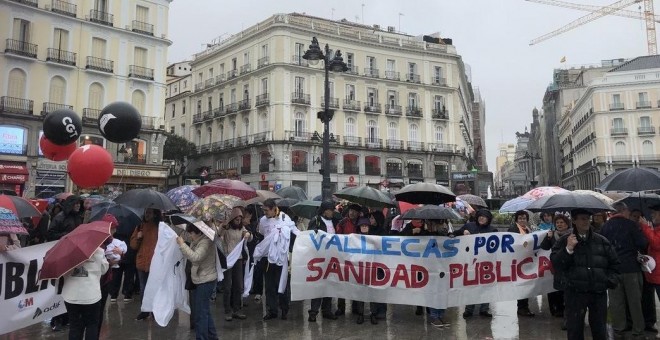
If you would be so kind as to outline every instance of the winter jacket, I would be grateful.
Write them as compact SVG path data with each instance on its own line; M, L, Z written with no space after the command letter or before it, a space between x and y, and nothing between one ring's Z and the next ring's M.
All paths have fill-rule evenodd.
M650 273L644 273L647 280L648 281L653 284L660 285L660 268L658 268L660 265L660 225L653 227L649 225L642 225L642 232L648 241L648 255L652 257L656 262L656 268Z
M64 283L61 294L64 301L73 304L91 305L102 299L100 277L108 271L109 264L105 257L103 249L97 247L91 258L69 272L64 278Z
M507 232L514 233L520 233L520 229L518 225L516 224L513 225L507 229ZM529 227L523 227L527 229L526 233L528 234L532 232L531 228Z
M260 233L258 231L258 227L257 223L251 223L247 225L244 225L245 229L252 234L252 238L251 239L247 244L248 250L251 257L254 252L254 250L258 243L262 241L265 237Z
M188 260L192 262L191 277L194 284L200 284L217 281L218 277L215 260L216 258L215 244L209 239L203 235L197 240L192 242L190 246L183 243L179 246L182 253Z
M498 232L498 230L491 225L492 219L493 217L491 212L485 209L481 209L476 212L475 217L475 222L469 222L464 225L461 229L455 231L454 234L458 236L463 236L466 229L470 234L474 234L491 233ZM487 217L488 221L486 225L479 225L476 221L481 216Z
M569 228L562 234L555 230L552 237L546 236L543 240L540 245L541 249L548 250L552 249L556 243L558 243L560 239L564 236L569 235L573 232L573 228ZM553 278L553 287L557 290L563 290L562 284L564 279L561 272L555 271Z
M48 241L58 240L65 235L71 232L83 222L82 202L79 197L74 195L69 197L61 203L62 211L55 216L51 221L47 234ZM73 211L73 207L76 202L80 202L80 209L77 213Z
M148 272L150 271L151 262L158 238L158 226L154 223L143 222L140 226L133 231L130 240L130 246L132 249L137 251L136 256L136 268L141 271ZM140 239L136 238L139 231L142 231L143 237Z
M356 222L352 220L347 216L348 217L343 218L336 227L336 234L348 234L357 233L358 229L356 225Z
M313 218L309 222L307 230L317 231L320 230L326 232L327 232L327 227L325 223L320 215L318 215ZM332 221L333 225L335 228L336 231L339 223L339 220L333 217Z
M565 290L570 290L578 292L601 293L616 287L616 266L620 263L612 246L606 238L590 230L585 239L578 242L574 249L573 254L569 254L566 248L567 244L568 234L563 237L554 245L551 255L551 261L556 273L558 273L562 281L559 288Z
M242 226L239 228L235 228L231 227L227 228L223 227L218 228L218 236L221 242L224 256L228 256L243 238L243 233L248 231ZM252 239L251 235L248 241ZM243 258L242 254L239 259Z
M643 251L647 248L648 242L642 233L637 223L620 215L614 215L606 222L601 229L600 234L607 238L616 252L620 262L616 269L621 273L632 273L641 272L641 267L637 259L638 252Z

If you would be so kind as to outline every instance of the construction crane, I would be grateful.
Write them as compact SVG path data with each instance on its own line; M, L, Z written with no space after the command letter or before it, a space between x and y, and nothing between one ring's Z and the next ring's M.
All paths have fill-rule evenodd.
M526 0L526 1L545 4L555 6L589 11L592 12L558 29L530 41L530 45L534 45L588 23L598 19L607 15L614 15L643 20L646 22L646 28L648 55L657 55L657 45L655 27L655 22L660 22L659 18L654 13L653 4L653 0L621 0L606 6L595 6L585 5L553 0ZM644 2L644 12L640 14L633 11L624 10L627 6Z

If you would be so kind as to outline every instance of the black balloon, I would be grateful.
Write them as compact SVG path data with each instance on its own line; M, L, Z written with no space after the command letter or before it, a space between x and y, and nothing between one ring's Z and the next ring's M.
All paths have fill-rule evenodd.
M98 119L99 130L104 137L108 140L115 143L125 143L137 138L141 128L141 115L135 107L126 102L113 102L105 107L101 112Z
M82 130L82 122L80 116L74 111L67 109L58 109L47 114L43 122L43 132L47 139L54 144L59 145L67 145L77 141L81 134Z

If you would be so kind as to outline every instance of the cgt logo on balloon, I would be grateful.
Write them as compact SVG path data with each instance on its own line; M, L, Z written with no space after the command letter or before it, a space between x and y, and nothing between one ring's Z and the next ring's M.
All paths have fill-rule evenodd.
M99 127L102 133L105 134L105 127L110 120L113 119L118 118L112 114L109 113L102 116L99 123Z
M65 130L69 133L70 133L69 137L73 138L74 137L78 137L79 135L75 125L73 124L73 120L69 117L64 117L62 120L63 125L65 126Z

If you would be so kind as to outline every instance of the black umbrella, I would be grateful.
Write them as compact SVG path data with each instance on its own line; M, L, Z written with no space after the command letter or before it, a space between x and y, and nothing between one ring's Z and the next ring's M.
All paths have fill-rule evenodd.
M447 188L441 185L430 183L417 183L415 184L411 184L404 187L395 194L396 200L416 204L433 204L435 205L443 203L452 202L456 200L456 195Z
M347 200L354 203L369 207L394 207L395 205L391 198L382 191L366 186L360 187L351 187L340 190L334 194L338 198Z
M629 194L629 196L622 199L618 201L626 204L630 210L640 210L646 218L650 218L651 214L649 207L656 206L660 205L660 195L651 193L646 193L638 192Z
M318 201L305 200L295 204L290 207L291 212L297 216L309 219L311 219L318 214L318 210L322 202Z
M116 218L119 224L116 233L127 236L131 236L135 228L141 224L142 220L141 216L142 212L138 209L114 202L103 202L92 206L90 214L90 221L100 221L105 214L111 214Z
M575 193L573 192L567 192L544 197L530 204L526 209L533 212L556 212L571 211L577 209L583 209L593 213L613 210L612 207L602 201L593 195Z
M636 192L645 191L660 190L660 172L656 170L648 168L632 168L615 172L604 179L596 188L601 191L619 191Z
M295 186L289 186L276 191L277 194L284 198L290 198L295 199L299 201L307 200L308 198L307 194L305 192L302 188Z
M178 207L173 203L171 199L164 194L151 189L134 189L126 192L117 197L114 201L134 208L143 209L149 208L162 210L163 211L167 211L178 210Z
M300 200L291 198L281 198L276 201L278 207L283 208L288 208L300 202Z
M401 219L408 220L412 219L435 220L441 219L448 220L459 220L463 218L452 209L447 207L442 206L430 205L426 205L421 207L411 209L405 212L401 217Z

